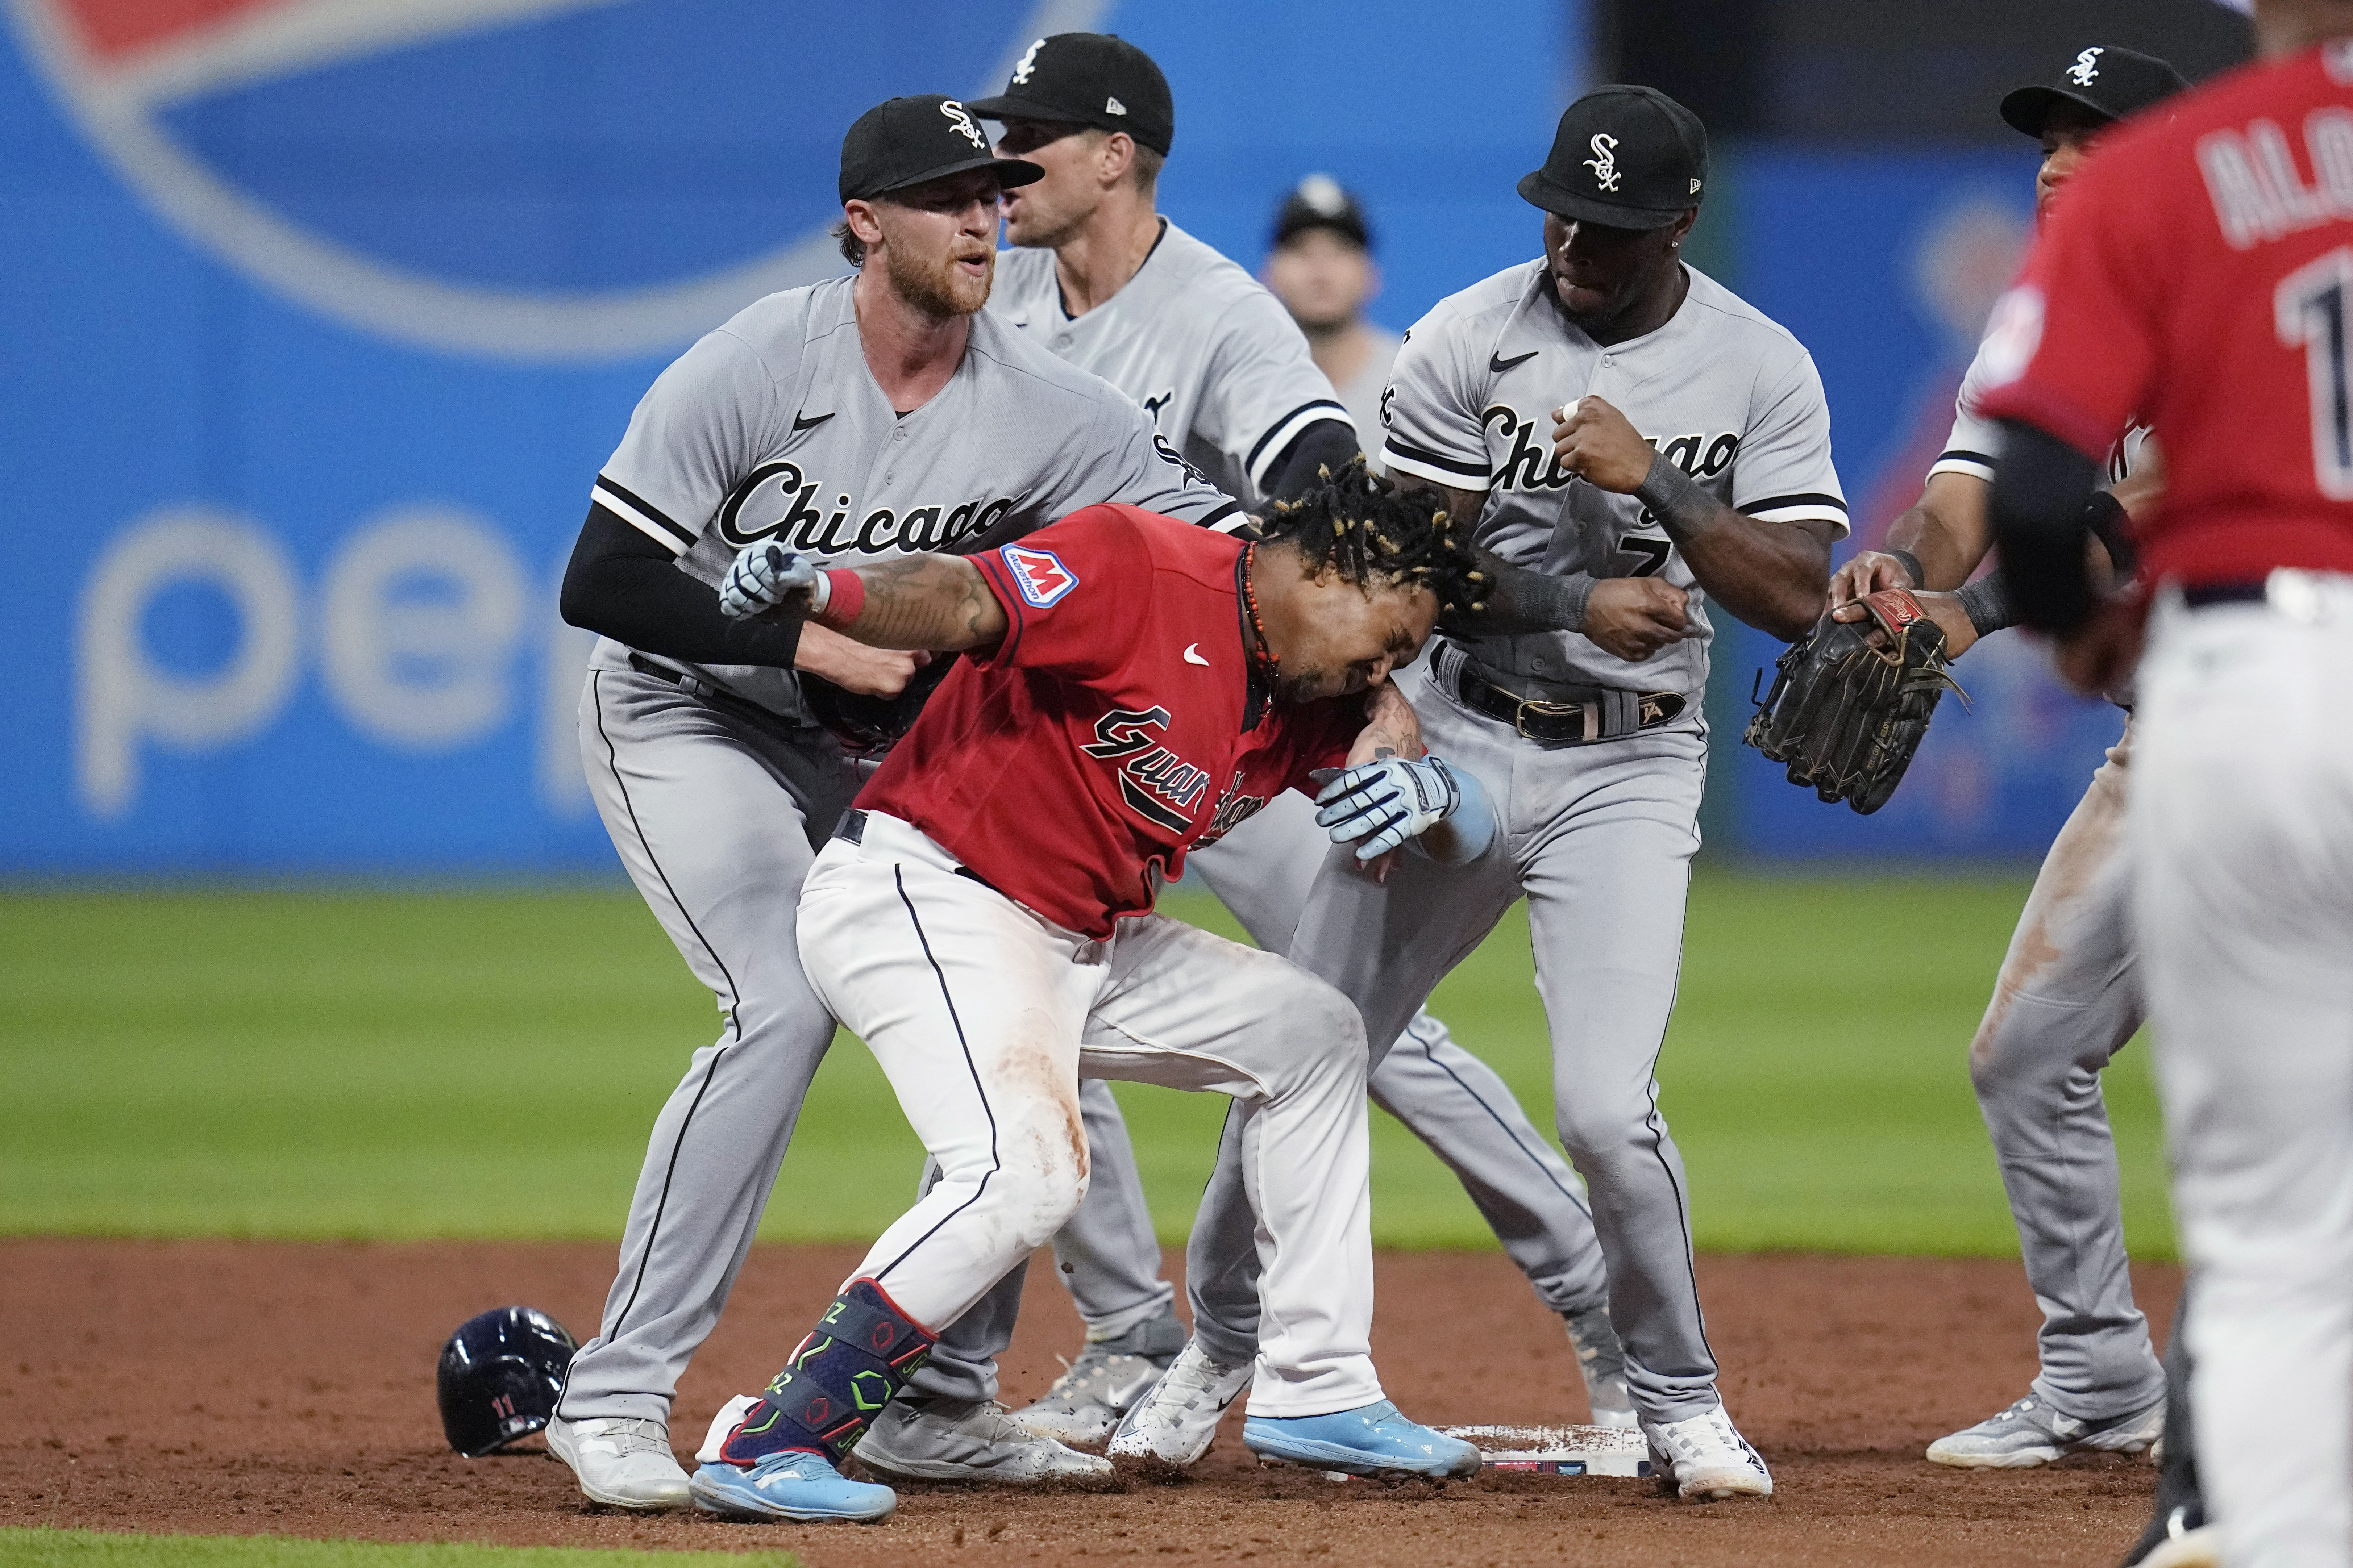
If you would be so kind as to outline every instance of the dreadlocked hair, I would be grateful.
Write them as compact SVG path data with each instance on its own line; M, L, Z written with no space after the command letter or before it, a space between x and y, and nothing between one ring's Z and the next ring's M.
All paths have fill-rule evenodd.
M1360 454L1336 474L1321 468L1318 483L1293 500L1274 502L1261 524L1261 536L1266 542L1288 544L1300 551L1312 575L1329 570L1363 587L1409 585L1429 588L1444 612L1479 613L1494 585L1479 568L1470 540L1455 531L1447 498L1429 486L1406 487L1369 470Z

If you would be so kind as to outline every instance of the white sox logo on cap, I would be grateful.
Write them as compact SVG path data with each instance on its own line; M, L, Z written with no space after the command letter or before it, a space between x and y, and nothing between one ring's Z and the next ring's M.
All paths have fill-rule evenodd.
M956 132L965 137L976 150L987 151L987 145L985 138L962 104L950 99L940 105L940 110Z
M2088 86L2096 79L2099 74L2098 57L2105 51L2101 46L2084 48L2078 56L2075 62L2065 74L2079 86Z
M1614 151L1619 142L1617 138L1607 133L1596 133L1588 143L1596 157L1586 162L1586 166L1593 170L1599 188L1605 192L1617 192L1621 177L1615 164Z
M1038 53L1047 40L1041 37L1032 42L1018 62L1011 75L1011 80L1014 85L1028 85L1031 79Z

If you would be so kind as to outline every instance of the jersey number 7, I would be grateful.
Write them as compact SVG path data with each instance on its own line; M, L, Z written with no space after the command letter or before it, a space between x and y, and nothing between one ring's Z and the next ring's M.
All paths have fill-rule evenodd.
M1625 574L1633 577L1655 576L1664 569L1672 554L1672 546L1667 539L1629 535L1620 538L1618 542L1620 554L1634 557L1637 563Z
M2353 385L2348 383L2348 295L2353 295L2353 247L2340 247L2282 279L2274 296L2276 327L2283 344L2305 349L2307 367L2316 478L2321 495L2331 500L2353 500Z

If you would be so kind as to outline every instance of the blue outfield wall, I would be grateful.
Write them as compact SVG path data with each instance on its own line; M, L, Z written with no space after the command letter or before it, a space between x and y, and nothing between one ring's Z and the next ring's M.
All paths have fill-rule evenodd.
M995 89L1032 37L1073 26L1121 30L1165 63L1180 110L1162 203L1177 221L1243 260L1259 258L1273 203L1298 175L1321 168L1362 192L1376 219L1387 286L1374 314L1401 328L1443 294L1534 253L1539 219L1512 188L1543 153L1587 47L1581 5L1516 0L1462 15L1397 1L1163 5L1087 0L795 7L790 28L765 0L12 0L0 9L0 188L13 242L0 248L0 371L15 392L0 437L18 677L0 689L0 872L565 870L612 865L580 780L571 721L586 642L554 616L554 587L594 477L643 387L683 342L758 293L828 272L837 137L859 109L894 91ZM1866 538L1915 493L1970 342L2022 236L2031 151L1843 155L1728 148L1711 243L1731 281L1812 347L1830 386L1841 468ZM2012 635L1963 662L1976 712L1947 703L1911 782L1872 820L1818 804L1720 732L1716 842L1763 854L2035 853L2048 840L2116 719L2053 689L2034 650ZM1718 658L1719 688L1742 697L1772 645L1736 628Z
M1951 428L1955 395L1989 310L2009 279L2030 230L2036 148L2021 137L2016 149L1862 153L1758 145L1731 150L1734 286L1809 346L1820 367L1832 412L1834 449L1852 512L1855 534L1836 559L1883 540L1888 522L1914 502ZM1769 685L1778 642L1735 623L1715 649L1716 713L1733 725L1717 731L1718 764L1712 774L1715 843L1771 858L2041 855L2123 725L2116 707L2071 695L2050 675L2047 647L2013 630L1982 641L1953 667L1969 703L1947 695L1905 783L1881 811L1865 818L1788 783L1781 768L1736 742L1753 692Z
M1449 289L1527 255L1537 226L1512 184L1541 154L1585 44L1578 5L1509 0L1468 16L1395 0L1169 5L1079 0L918 0L778 7L765 0L14 0L0 8L0 199L12 230L0 253L0 374L14 392L0 438L17 676L0 690L0 871L574 870L613 863L580 782L571 721L586 641L555 619L554 591L595 474L647 383L681 345L760 293L839 269L829 243L839 132L865 106L898 91L996 91L1032 37L1075 27L1123 31L1165 64L1180 108L1164 205L1210 242L1255 261L1275 202L1302 174L1324 168L1362 190L1380 218L1389 287L1378 313L1401 324Z

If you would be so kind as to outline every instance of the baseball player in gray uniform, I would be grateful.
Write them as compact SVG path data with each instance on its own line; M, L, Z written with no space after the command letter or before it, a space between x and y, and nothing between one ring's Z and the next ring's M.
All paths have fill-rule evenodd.
M599 812L638 889L726 1016L723 1035L694 1059L655 1124L599 1333L575 1360L548 1437L594 1501L648 1510L685 1506L688 1481L670 1446L666 1423L678 1377L714 1322L753 1238L809 1081L836 1028L798 967L793 925L801 879L857 786L839 744L807 720L795 667L889 692L915 668L911 655L848 658L847 640L816 628L723 618L713 589L744 544L769 538L819 561L849 563L997 544L1086 505L1113 499L1211 527L1240 523L1240 507L1187 466L1131 401L981 311L995 272L1000 190L1039 177L1036 165L997 158L964 105L933 96L892 99L859 119L841 146L842 247L858 274L764 298L694 345L656 380L599 477L562 596L565 618L601 634L580 705L583 753ZM1104 1463L1022 1431L984 1397L956 1405L919 1399L876 1425L865 1458L885 1472L951 1462L1008 1480L1102 1470Z
M1134 396L1187 459L1252 507L1303 491L1324 468L1338 472L1358 449L1357 432L1281 303L1240 268L1155 212L1153 181L1173 141L1173 100L1164 75L1142 49L1105 34L1067 34L1039 40L1018 63L1004 96L973 101L973 112L1006 122L999 153L1033 159L1047 174L1007 196L1008 237L990 313ZM1423 1013L1371 1087L1372 1097L1413 1129L1456 1171L1548 1307L1567 1321L1598 1420L1631 1424L1599 1245L1577 1182L1490 1067L1453 1042L1441 1023ZM1059 1269L1087 1325L1088 1344L1046 1396L1017 1415L1033 1429L1071 1444L1098 1445L1185 1343L1125 1128L1108 1086L1090 1081L1081 1092L1094 1173L1084 1205L1054 1242ZM1283 952L1324 854L1311 803L1299 795L1274 803L1190 861L1262 948ZM913 1385L945 1397L981 1398L1019 1309L1018 1271L944 1337Z
M2122 841L2130 742L2129 723L2051 847L2022 913L1969 1054L1969 1068L2019 1231L2026 1273L2042 1312L2037 1375L2029 1392L2000 1413L1932 1443L1927 1458L1960 1468L2032 1468L2079 1451L2144 1452L2164 1430L2166 1380L2131 1289L2119 1198L2117 1158L2102 1094L2100 1073L2147 1016L2127 912L2132 869ZM1977 411L1990 374L1982 348L1963 383L1952 434L1918 503L1891 524L1883 551L1860 552L1832 576L1831 601L1841 605L1884 586L1960 591L1958 618L1934 595L1924 597L1956 654L2011 618L1997 577L1965 584L1992 545L1986 501L2000 447L2000 427ZM2046 213L2105 129L2188 85L2168 62L2103 45L2076 52L2050 79L2013 89L2000 104L2004 121L2044 146L2037 184L2037 216ZM2145 428L2121 438L2110 457L2111 489L2094 500L2100 531L2122 550L2126 510L2147 507L2162 486Z
M1488 550L1547 575L1583 630L1543 636L1440 638L1419 708L1427 742L1481 776L1504 814L1504 836L1482 858L1435 878L1401 864L1381 883L1326 858L1289 952L1358 1003L1376 1053L1391 1044L1436 983L1525 896L1553 1045L1558 1132L1591 1194L1634 1410L1663 1470L1688 1498L1769 1494L1770 1474L1723 1411L1694 1284L1683 1170L1660 1109L1653 1072L1672 1005L1707 739L1700 710L1710 634L1704 596L1778 637L1795 637L1822 611L1831 542L1846 530L1823 394L1810 355L1788 332L1679 258L1706 184L1705 132L1689 110L1652 89L1600 88L1567 108L1546 163L1518 186L1546 214L1543 255L1443 300L1407 334L1388 402L1388 469L1442 486ZM1196 1338L1121 1426L1110 1451L1188 1461L1248 1375L1257 1329L1250 1213L1228 1147L1222 1150L1187 1256Z

